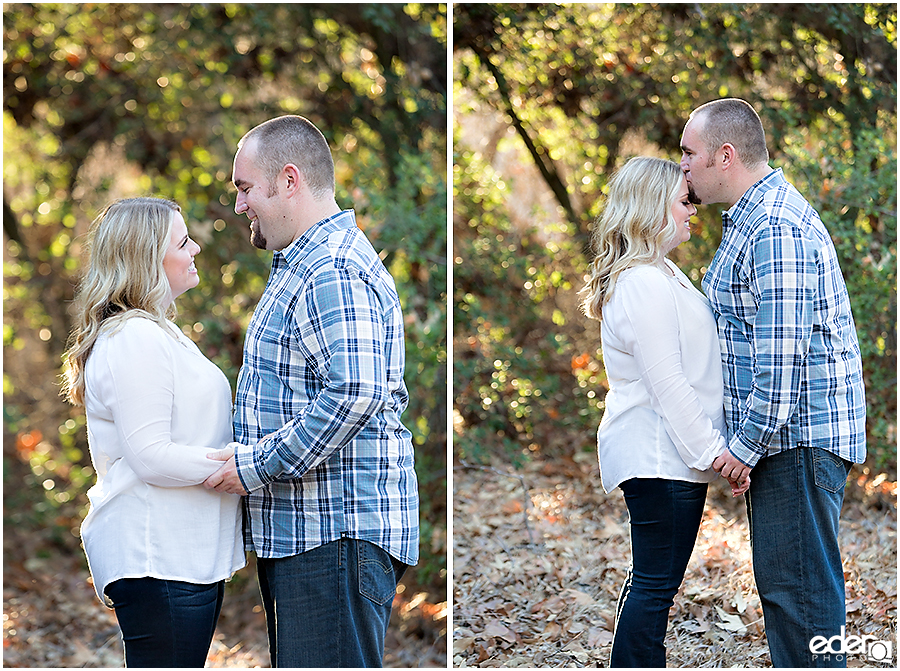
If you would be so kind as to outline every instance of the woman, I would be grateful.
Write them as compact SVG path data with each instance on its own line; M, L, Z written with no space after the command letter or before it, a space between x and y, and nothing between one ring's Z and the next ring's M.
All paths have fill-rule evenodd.
M607 493L620 486L624 494L631 525L632 565L618 599L611 667L664 667L667 615L683 577L698 532L709 482L717 476L711 469L712 461L725 450L722 373L716 327L707 299L665 255L690 237L690 220L697 210L690 201L687 183L678 165L668 160L640 157L629 160L612 180L607 204L593 234L595 255L583 305L588 316L600 320L603 357L610 389L605 400L606 408L598 430L598 450L602 482ZM731 484L735 496L748 488L749 481Z
M222 603L225 580L246 563L241 538L240 497L208 490L201 485L221 464L206 458L207 453L225 447L232 439L230 384L220 370L170 321L177 296L200 283L193 259L200 249L188 234L179 206L161 198L134 198L111 203L92 226L90 265L76 296L76 323L66 357L64 393L72 403L85 405L89 445L98 483L88 492L91 506L82 526L82 537L97 596L115 610L123 635L126 665L144 667L204 667Z

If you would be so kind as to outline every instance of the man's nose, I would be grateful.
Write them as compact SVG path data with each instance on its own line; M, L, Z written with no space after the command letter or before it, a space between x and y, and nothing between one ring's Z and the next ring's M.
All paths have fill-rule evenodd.
M247 209L247 205L244 201L243 194L240 190L237 193L235 205L235 214L241 214Z
M687 161L687 156L683 153L679 164L682 171L682 172L687 173L689 170L689 165Z

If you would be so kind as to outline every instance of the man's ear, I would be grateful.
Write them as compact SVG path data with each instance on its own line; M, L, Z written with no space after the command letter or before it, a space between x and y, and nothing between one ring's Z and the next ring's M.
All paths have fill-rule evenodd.
M731 167L737 159L737 153L735 147L730 143L725 143L720 150L719 164L721 168L726 169Z
M295 164L289 163L284 166L281 176L282 182L285 185L289 198L300 190L304 183L302 173Z

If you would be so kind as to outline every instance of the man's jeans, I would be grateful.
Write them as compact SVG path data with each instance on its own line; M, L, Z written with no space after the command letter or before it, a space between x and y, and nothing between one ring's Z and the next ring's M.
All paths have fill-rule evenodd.
M666 651L664 643L670 609L683 578L695 543L705 503L707 484L660 479L633 478L621 484L629 514L632 555L632 565L621 590L618 602L610 667L629 668L661 668L666 666Z
M224 581L211 584L198 584L145 577L118 579L106 587L105 594L112 600L123 638L126 666L144 668L202 668L205 664L223 601Z
M382 666L385 637L397 585L406 567L378 546L364 541L346 538L331 542L302 554L278 559L257 558L258 575L266 616L272 667L337 668L342 667L365 668Z
M767 637L773 666L795 668L820 667L846 667L845 655L814 655L809 648L811 639L819 635L829 639L840 634L846 620L844 582L838 537L839 514L842 505L845 485L851 464L820 448L797 448L762 458L751 472L751 486L746 496L753 557L754 574L763 609Z

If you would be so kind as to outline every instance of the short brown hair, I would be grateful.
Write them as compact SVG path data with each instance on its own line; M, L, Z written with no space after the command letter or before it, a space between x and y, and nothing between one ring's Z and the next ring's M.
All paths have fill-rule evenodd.
M701 134L710 156L727 143L734 146L743 165L748 169L754 169L767 162L769 157L766 145L764 130L760 118L752 106L746 101L736 98L727 98L709 102L695 109L690 116L691 120L702 115L706 119Z
M298 167L311 191L314 198L319 199L335 194L334 164L330 149L322 133L306 118L296 115L286 115L271 119L251 129L238 143L238 148L251 138L256 138L256 163L261 168L269 183L270 195L274 195L274 181L285 165L292 163Z

